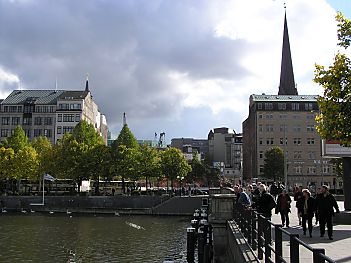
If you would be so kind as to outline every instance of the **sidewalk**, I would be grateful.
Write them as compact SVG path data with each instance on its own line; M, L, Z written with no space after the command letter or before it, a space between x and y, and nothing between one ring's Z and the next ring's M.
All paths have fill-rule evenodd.
M336 225L334 222L333 232L333 236L334 240L329 240L327 236L327 229L325 237L321 238L319 230L319 225L315 225L315 218L313 218L313 222L314 226L312 235L314 236L311 239L308 234L307 236L303 236L303 232L302 228L298 223L297 211L294 200L292 203L292 213L289 214L290 222L290 228L283 228L291 233L300 235L300 239L315 248L324 248L326 255L337 262L344 263L351 262L351 225ZM312 252L311 252L300 245L300 262L312 262ZM283 254L285 259L289 261L290 253L289 241L287 236L283 234ZM274 214L272 218L273 223L281 224L280 215ZM342 212L344 209L344 202L338 202L339 207Z

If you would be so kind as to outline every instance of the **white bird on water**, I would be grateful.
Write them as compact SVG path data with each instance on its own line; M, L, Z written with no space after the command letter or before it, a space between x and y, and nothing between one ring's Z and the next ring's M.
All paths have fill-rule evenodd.
M49 214L54 214L54 212L53 211L49 211Z
M136 224L129 222L126 221L125 223L130 226L136 229L141 230L147 230L145 228Z
M66 212L68 215L72 214L72 212L67 209Z

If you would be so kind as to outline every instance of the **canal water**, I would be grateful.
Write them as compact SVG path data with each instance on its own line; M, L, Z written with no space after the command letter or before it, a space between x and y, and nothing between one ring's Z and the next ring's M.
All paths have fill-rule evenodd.
M10 215L12 214L0 215L0 262L103 262L140 262L147 263L162 262L168 260L176 262L186 262L186 229L190 218L178 217L125 216L89 216L49 214L34 214Z

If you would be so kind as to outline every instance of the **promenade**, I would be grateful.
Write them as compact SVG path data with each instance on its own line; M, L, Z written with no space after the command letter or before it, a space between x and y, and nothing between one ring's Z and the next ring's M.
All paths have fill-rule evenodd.
M315 226L315 218L313 218L313 229L312 238L310 238L308 234L304 237L302 228L299 224L297 215L297 211L295 206L295 202L293 200L292 205L292 213L289 214L290 220L290 227L285 229L291 233L300 235L300 239L307 243L315 248L324 248L327 256L339 263L351 262L351 225L338 225L334 223L334 227L333 236L334 240L329 240L327 234L327 230L325 237L321 238L319 230L319 224ZM300 247L300 262L312 262L312 253L308 250L301 246ZM287 236L283 235L284 242L283 243L283 254L285 259L289 262L290 252L289 242ZM281 224L280 214L273 214L272 219L273 223ZM339 207L342 212L344 209L344 202L338 202Z

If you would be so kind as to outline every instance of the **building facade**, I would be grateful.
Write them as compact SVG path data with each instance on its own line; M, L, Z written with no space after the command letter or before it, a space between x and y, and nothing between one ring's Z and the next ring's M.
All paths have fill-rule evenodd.
M214 166L220 168L223 175L239 183L242 179L242 138L243 138L241 133L237 134L232 129L224 127L216 128L210 131L208 135L209 153L209 157Z
M82 119L93 125L103 138L105 143L107 143L107 123L106 118L99 110L97 105L92 98L87 83L85 91L46 90L15 90L6 98L0 104L0 140L2 141L12 134L16 126L20 125L23 129L30 140L40 136L44 136L50 140L53 144L63 137L64 133L68 132L72 132L73 129Z
M193 154L196 152L200 156L201 160L204 160L209 154L209 143L207 139L203 139L185 138L173 138L171 141L171 147L177 148L181 150L183 153L187 154L186 157L187 159L191 159Z

